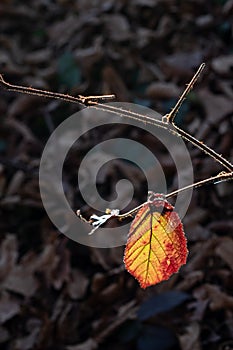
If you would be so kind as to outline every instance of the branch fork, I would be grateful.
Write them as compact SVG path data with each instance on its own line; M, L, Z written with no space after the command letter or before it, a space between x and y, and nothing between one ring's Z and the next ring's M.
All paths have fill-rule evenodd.
M120 116L138 120L142 122L162 128L191 143L207 154L220 164L227 169L214 176L189 185L165 195L163 197L168 198L174 196L181 192L191 188L196 188L211 183L216 184L225 181L233 179L233 165L228 160L208 146L180 128L175 123L175 118L180 108L186 97L191 90L205 68L205 63L202 63L194 75L170 113L163 116L161 120L156 120L150 117L131 111L120 109L114 106L103 104L102 102L106 100L112 100L116 97L113 95L85 96L79 95L76 97L70 95L32 88L33 87L28 87L13 85L5 81L2 75L0 73L0 85L1 85L8 90L34 95L63 100L69 102L76 103L83 107L87 107L88 106L100 110L111 112ZM113 218L121 220L134 215L138 210L148 203L148 201L122 215L118 209L107 209L104 215L100 216L93 214L88 221L81 214L80 210L77 210L77 216L83 221L93 226L93 228L89 234L93 234L98 228L102 226L108 221ZM171 129L171 124L174 128Z

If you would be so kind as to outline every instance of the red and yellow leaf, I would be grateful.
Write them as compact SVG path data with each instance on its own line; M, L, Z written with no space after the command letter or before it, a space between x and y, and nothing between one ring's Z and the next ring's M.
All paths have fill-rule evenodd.
M125 267L139 282L141 287L144 288L158 283L169 278L173 273L177 272L182 265L186 263L187 256L188 252L186 239L184 233L182 224L178 215L174 210L173 206L160 194L153 193L145 204L138 212L131 225L125 250L124 259Z

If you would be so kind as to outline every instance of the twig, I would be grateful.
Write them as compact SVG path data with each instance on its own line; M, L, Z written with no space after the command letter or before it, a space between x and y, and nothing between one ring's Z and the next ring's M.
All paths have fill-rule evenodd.
M191 188L196 188L206 184L220 182L233 179L233 165L226 159L208 146L177 126L174 121L177 113L187 95L191 90L205 67L205 63L202 63L174 107L171 112L162 117L162 120L156 120L151 117L110 105L107 105L97 102L108 99L113 99L114 95L91 96L85 97L81 95L75 97L68 95L41 90L28 87L13 85L6 82L0 73L0 83L9 90L35 95L64 100L70 102L77 103L83 106L90 106L98 110L101 110L116 114L122 117L126 117L159 127L163 128L175 135L188 141L210 156L221 165L226 168L228 172L222 172L217 175L189 185L163 196L166 198L176 195L181 192ZM148 203L146 202L124 214L121 214L116 210L106 212L106 214L99 217L96 215L91 216L90 221L83 218L79 210L76 212L80 219L90 224L94 227L91 233L92 233L110 219L114 217L121 220L132 215L140 209L144 205Z
M206 64L202 63L178 101L174 108L171 111L171 112L162 117L162 120L155 120L154 118L131 111L130 111L109 105L99 104L91 107L96 109L105 111L116 114L122 117L126 117L153 125L154 126L161 127L165 129L174 135L179 136L188 141L218 162L229 172L233 172L233 165L221 155L216 152L211 148L188 133L178 127L174 122L175 115L176 115L187 94L188 94L197 80L204 68ZM170 127L173 126L174 128Z
M169 122L172 123L181 106L189 92L191 91L195 83L201 74L205 67L205 63L202 63L199 67L197 71L194 75L184 91L176 104L172 109L170 113L166 115L168 119Z
M96 109L105 111L116 114L122 117L126 117L159 127L163 128L175 135L180 136L194 145L217 161L229 171L233 172L233 165L227 160L205 144L183 130L177 127L174 121L174 119L179 109L187 95L190 91L205 67L205 63L202 63L188 85L175 106L168 114L162 117L162 120L155 120L154 118L138 113L132 111L109 105L98 103L98 100L113 99L114 95L89 96L85 97L81 95L77 97L69 95L41 90L28 87L13 85L6 82L0 73L0 83L9 90L24 93L58 99L61 99L70 102L77 103L83 106L91 106ZM175 129L169 127L169 125L173 125Z
M203 185L206 185L212 183L216 184L217 183L228 180L233 179L233 172L230 173L222 172L217 175L207 179L203 180L197 182L186 186L180 189L174 191L168 194L164 195L165 198L169 198L174 196L181 192L185 191L192 188L194 189ZM147 202L146 202L126 213L113 216L121 219L123 219L133 215L136 212L144 205L149 203Z
M177 113L184 100L193 87L193 86L199 77L203 70L206 64L202 63L182 94L175 106L171 111L171 112L166 115L167 121L173 125L177 131L180 136L188 141L213 158L217 161L230 172L233 172L233 165L227 160L219 154L209 147L188 133L181 129L175 124L174 120Z
M89 235L93 234L96 230L108 221L113 218L116 218L120 220L123 220L129 217L132 217L139 210L144 206L148 204L151 201L146 201L133 209L125 213L121 214L119 214L117 209L115 209L101 216L93 215L91 216L89 220L86 220L81 214L80 210L77 211L77 216L83 221L93 226L93 228L90 232ZM233 179L233 172L228 173L224 172L222 172L217 175L186 186L180 189L174 191L168 194L164 195L164 198L169 198L176 195L181 192L185 191L192 188L194 189L201 186L212 183L216 184L225 181Z
M30 87L21 86L15 85L9 83L4 80L2 75L0 73L0 84L2 84L7 90L19 92L27 94L41 96L49 98L58 99L64 100L65 101L79 104L83 106L89 106L97 104L100 101L107 100L111 100L115 98L115 95L111 94L112 95L90 96L85 96L79 95L76 97L66 94L59 93L47 91L45 90L37 89Z
M126 116L138 120L143 121L143 120L150 124L165 128L167 130L175 135L180 136L184 139L188 141L213 158L228 170L228 172L222 172L215 176L200 181L189 185L165 195L164 197L167 198L177 195L179 193L192 188L194 189L203 185L213 183L217 183L233 179L233 165L227 160L219 154L209 147L188 133L181 129L177 127L174 121L176 115L179 109L187 95L192 89L194 84L199 77L205 66L203 62L189 83L171 112L166 115L162 117L162 121L156 121L152 118L147 116L143 116L134 112L116 109L112 106L94 106L94 108L105 110L116 113L121 116ZM94 229L89 233L91 234L98 228L112 218L117 218L121 220L133 215L141 208L149 202L144 202L144 203L126 213L122 214L117 214L114 210L108 215L98 216L96 215L88 222L94 226ZM175 128L176 132L169 127L170 124ZM82 216L79 217L82 219Z

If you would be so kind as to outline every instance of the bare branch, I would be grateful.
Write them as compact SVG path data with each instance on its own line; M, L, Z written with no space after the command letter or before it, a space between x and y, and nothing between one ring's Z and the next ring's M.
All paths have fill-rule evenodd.
M126 117L159 127L166 129L169 132L188 141L210 156L225 168L227 169L227 172L224 171L215 176L199 181L165 195L165 199L176 195L181 192L192 188L196 188L205 185L205 184L216 183L233 179L233 166L229 161L202 142L197 139L177 126L174 121L176 115L183 102L187 95L191 90L205 67L205 63L202 63L182 94L177 103L171 111L160 120L128 110L123 109L110 105L99 103L104 100L111 100L116 96L112 95L90 96L84 97L86 96L79 95L76 97L69 95L21 86L13 85L6 82L0 73L0 83L8 90L51 98L60 99L69 102L80 104L82 106L90 106L98 110L101 110L116 114L122 117ZM110 212L106 212L103 216L92 215L90 219L86 220L81 214L79 210L76 212L80 219L92 225L93 229L90 234L105 223L112 218L117 218L121 220L133 215L144 205L149 202L145 202L127 213L122 214L121 215L117 209Z
M169 122L171 123L175 120L174 119L186 97L189 93L192 90L193 86L201 74L205 67L205 63L202 63L195 74L194 75L184 91L176 104L172 109L170 113L165 116L167 117Z
M105 214L101 216L93 215L91 216L90 220L86 220L80 213L80 210L77 211L77 214L81 220L93 226L93 228L90 232L89 235L93 234L98 228L102 226L111 219L113 218L117 218L119 220L123 220L129 217L131 217L140 210L143 206L148 204L149 202L147 201L129 211L125 213L121 214L119 214L119 210L117 209L112 210L110 214L108 215ZM233 179L233 172L228 173L224 172L222 172L217 175L200 181L189 185L182 188L174 191L168 194L164 195L165 198L169 198L176 195L181 192L185 191L192 188L194 189L201 186L212 183L215 184L225 181Z
M76 97L66 94L59 93L47 91L45 90L37 89L30 87L20 86L11 84L5 81L2 75L0 73L0 84L8 90L33 95L41 96L49 98L58 99L64 100L65 101L79 104L83 106L89 106L94 105L104 100L113 100L115 97L115 95L111 95L89 96L85 96L79 95Z
M188 92L192 89L193 85L196 81L205 67L203 62L193 77L182 95L176 105L169 114L162 117L162 120L155 120L154 118L138 113L128 110L118 108L114 106L101 104L93 105L92 108L105 111L116 114L121 117L125 117L146 123L154 126L163 128L174 135L179 136L188 141L198 148L211 157L225 168L229 172L233 172L233 166L230 161L226 159L221 155L216 152L211 148L188 133L178 127L173 121L174 117L184 100ZM171 125L175 128L170 127Z

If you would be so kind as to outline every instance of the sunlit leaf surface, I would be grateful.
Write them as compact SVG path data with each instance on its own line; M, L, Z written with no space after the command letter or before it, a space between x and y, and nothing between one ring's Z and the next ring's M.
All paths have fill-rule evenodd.
M168 279L173 273L177 272L182 265L186 263L187 256L188 252L182 224L178 215L174 210L173 206L169 202L164 199L162 195L153 193L145 204L138 212L131 225L125 250L124 261L126 268L139 282L142 289Z

